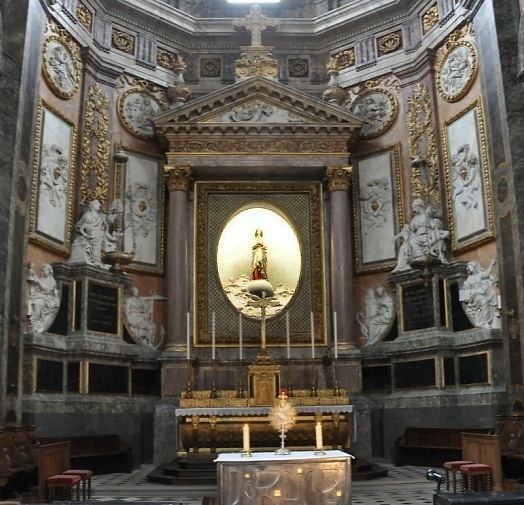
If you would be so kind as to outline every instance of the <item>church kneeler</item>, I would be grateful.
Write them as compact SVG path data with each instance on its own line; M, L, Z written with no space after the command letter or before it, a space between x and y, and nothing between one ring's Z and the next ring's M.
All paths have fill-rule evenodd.
M64 472L64 475L75 475L81 477L82 489L82 498L85 502L86 499L91 499L91 480L93 472L90 470L71 469Z
M59 475L55 475L47 478L46 485L46 497L48 502L53 501L57 496L62 500L72 500L72 492L76 487L76 500L80 501L80 489L81 477L76 475L69 475L61 474Z

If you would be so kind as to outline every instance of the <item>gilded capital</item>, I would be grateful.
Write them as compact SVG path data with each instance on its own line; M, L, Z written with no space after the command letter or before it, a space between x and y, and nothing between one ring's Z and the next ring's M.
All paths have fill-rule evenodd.
M192 173L191 167L188 165L183 166L164 166L164 171L166 183L167 187L170 192L177 190L184 191L188 191Z
M352 172L352 166L341 167L343 166L336 166L334 167L326 167L325 172L325 179L327 182L329 191L348 191Z

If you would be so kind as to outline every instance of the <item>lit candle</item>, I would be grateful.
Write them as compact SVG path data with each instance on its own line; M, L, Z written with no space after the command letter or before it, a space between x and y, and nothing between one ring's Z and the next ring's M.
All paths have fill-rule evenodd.
M311 347L312 359L315 359L315 338L314 333L315 335L314 326L314 316L312 311L310 314L311 339Z
M190 358L190 313L188 312L186 313L187 331L187 359L189 362Z
M500 309L502 308L502 301L501 294L498 294L497 297L497 308Z
M318 450L322 450L323 448L322 426L321 422L317 422L315 427L316 443L316 449Z
M243 428L243 451L245 452L249 452L250 450L250 438L249 425L244 423Z
M286 343L287 359L290 360L290 333L289 316L289 312L286 312Z
M212 315L212 360L215 360L215 312L213 312Z
M242 360L243 358L243 350L242 348L243 344L242 325L242 314L243 313L239 312L239 360Z
M333 318L334 338L334 356L336 360L338 357L338 342L337 323L337 314L335 311L333 314Z

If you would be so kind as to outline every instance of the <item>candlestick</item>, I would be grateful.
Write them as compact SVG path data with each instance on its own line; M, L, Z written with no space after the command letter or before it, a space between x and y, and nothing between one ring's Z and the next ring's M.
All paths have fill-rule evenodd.
M315 427L316 443L316 450L319 451L323 451L323 443L322 426L321 422L317 422Z
M337 321L337 315L336 311L334 312L333 313L333 318L334 338L334 356L336 360L338 357L338 340Z
M288 360L290 360L290 333L289 316L289 312L286 312L286 355Z
M215 360L215 316L215 312L213 312L212 315L212 360Z
M246 424L244 424L242 429L243 433L243 452L247 454L251 453L250 452L250 435L249 426L246 422Z
M310 314L311 339L311 351L312 355L311 356L314 361L315 358L315 340L314 321L314 316L312 311Z
M190 358L190 313L188 312L186 313L187 327L187 359L189 362Z
M243 350L242 348L243 344L242 325L242 314L243 313L239 312L239 360L242 361L243 357Z

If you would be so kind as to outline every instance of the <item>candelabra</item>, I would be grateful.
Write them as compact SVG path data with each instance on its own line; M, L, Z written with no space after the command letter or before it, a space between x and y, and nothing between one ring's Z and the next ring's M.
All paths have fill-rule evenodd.
M187 377L186 394L186 398L192 398L192 364L190 359L188 359L187 362Z

